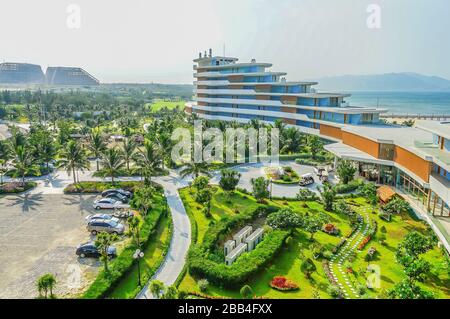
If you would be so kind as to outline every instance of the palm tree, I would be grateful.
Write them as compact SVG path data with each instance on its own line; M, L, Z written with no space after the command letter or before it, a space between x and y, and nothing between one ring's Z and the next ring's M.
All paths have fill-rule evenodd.
M164 283L158 280L152 280L152 282L150 284L150 290L152 294L158 298L160 297L161 293L164 289Z
M80 169L89 169L89 162L87 158L85 150L75 141L72 140L67 143L66 147L59 150L58 157L59 159L56 165L65 169L69 175L73 173L74 184L78 183L77 182L75 170Z
M281 151L284 153L295 153L299 151L302 145L302 134L297 128L293 127L290 127L286 129L285 128L282 135L280 135L282 140L281 139L282 146Z
M315 159L319 151L322 150L323 144L321 140L318 136L312 135L311 134L308 138L308 145L310 149L311 154L313 159Z
M141 172L141 176L145 176L145 183L147 184L151 181L151 177L160 166L162 162L162 157L161 150L152 142L147 139L144 143L144 147L137 152L134 158L136 163L139 168Z
M111 179L112 184L116 183L114 179L116 175L117 176L121 168L123 168L125 164L123 157L123 153L115 147L108 149L102 153L101 160L102 167L101 174L104 177L108 176L112 178Z
M210 168L210 166L208 163L204 162L197 163L192 160L191 161L184 164L183 168L180 172L180 173L182 177L186 177L188 175L192 174L193 179L197 178L200 174L203 174L207 176L211 176L211 173L209 172Z
M37 172L38 169L33 154L32 149L26 145L19 145L12 149L12 165L14 168L14 177L21 177L22 188L25 186L25 176L28 174Z
M132 161L134 153L136 148L136 144L132 139L126 138L123 141L122 148L123 158L126 164L127 170L129 173L130 169L130 162Z
M3 177L4 175L7 171L6 163L8 160L10 156L10 150L8 144L4 142L0 141L0 185L4 184L3 183Z
M49 163L54 157L56 153L56 149L55 149L53 141L50 139L46 138L38 145L37 146L37 150L40 160L46 164L47 172L49 172Z
M50 297L53 297L53 289L56 283L56 279L55 278L52 274L49 273L42 276L37 280L36 285L38 289L39 295L41 298L42 296L42 292L44 292L44 298L47 299L48 293L49 291L50 293Z
M95 157L96 162L96 166L97 172L99 169L99 160L103 151L106 149L106 145L104 136L101 133L98 129L93 129L89 137L89 149Z
M140 222L139 218L135 216L132 216L128 218L127 221L129 227L130 233L134 240L137 247L141 246L140 245L140 237L139 226Z
M107 273L108 271L108 249L113 242L117 240L118 240L118 236L115 234L110 234L105 232L101 232L97 235L97 239L95 241L95 245L98 249L100 253L101 257L101 259L104 263L104 269Z
M162 152L162 160L161 162L162 166L163 171L165 167L165 161L169 162L171 159L171 152L173 145L170 134L167 132L163 132L157 135L157 141L160 147L165 152Z

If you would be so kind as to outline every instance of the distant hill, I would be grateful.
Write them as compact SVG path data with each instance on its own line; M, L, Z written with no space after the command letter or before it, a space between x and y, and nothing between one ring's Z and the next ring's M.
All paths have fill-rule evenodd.
M347 75L331 77L326 77L313 80L320 83L316 87L320 90L347 91L450 91L450 81L441 77L433 76L427 76L415 73L386 73L388 74L368 75Z

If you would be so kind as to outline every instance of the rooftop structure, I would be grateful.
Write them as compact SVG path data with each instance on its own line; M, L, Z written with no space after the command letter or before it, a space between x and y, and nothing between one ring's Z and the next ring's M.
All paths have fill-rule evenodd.
M82 85L86 86L99 85L99 81L97 79L81 68L75 67L48 67L46 71L46 80L47 84L52 85Z
M41 84L45 82L45 77L43 72L40 66L32 64L22 63L5 62L0 64L0 83L7 84Z

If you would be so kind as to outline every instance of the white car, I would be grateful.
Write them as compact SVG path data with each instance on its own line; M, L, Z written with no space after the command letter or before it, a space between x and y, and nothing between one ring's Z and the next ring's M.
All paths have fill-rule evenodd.
M89 215L85 218L87 223L94 220L111 220L115 222L119 222L119 218L113 216L108 214L104 214L98 213L100 214L93 214Z
M124 204L120 201L110 198L101 198L101 199L94 201L93 205L94 209L98 210L101 209L112 209L120 207L120 206Z

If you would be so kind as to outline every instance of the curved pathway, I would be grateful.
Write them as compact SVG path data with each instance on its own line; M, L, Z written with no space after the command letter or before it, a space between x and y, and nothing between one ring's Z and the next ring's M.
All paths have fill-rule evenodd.
M356 251L358 246L366 236L370 228L370 223L369 210L365 208L364 213L364 222L359 224L358 228L353 235L349 238L344 246L339 250L338 254L334 255L331 259L329 264L331 273L334 279L338 284L346 299L353 298L358 298L360 297L353 282L352 283L343 265L348 258L350 254Z

